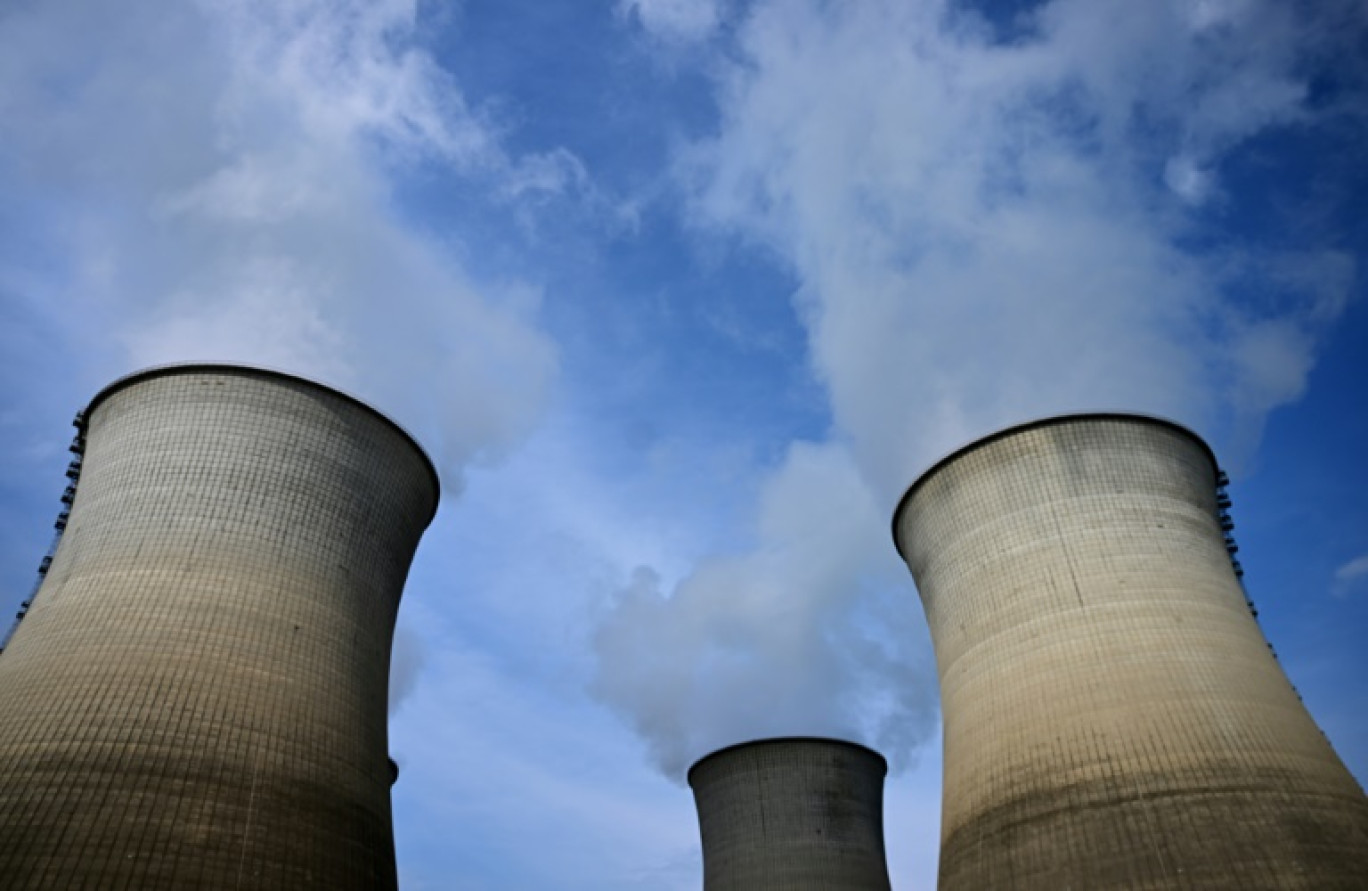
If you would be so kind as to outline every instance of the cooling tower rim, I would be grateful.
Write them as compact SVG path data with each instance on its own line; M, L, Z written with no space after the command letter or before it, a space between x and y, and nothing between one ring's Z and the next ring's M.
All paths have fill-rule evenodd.
M419 456L431 480L434 494L434 516L441 493L440 479L435 463L414 435L392 418L361 399L339 388L302 375L265 366L225 361L188 361L149 366L118 377L95 394L80 414L82 428L100 404L114 394L130 386L156 377L185 373L228 371L279 379L305 384L336 396L365 410L385 423L411 445Z
M812 743L849 748L871 756L876 759L886 776L888 768L887 760L881 753L865 745L848 740L830 737L796 735L792 736L769 737L750 740L726 746L703 756L694 762L686 774L686 780L692 787L694 773L706 762L732 754L742 749L761 747L773 744L792 743Z
M1139 412L1119 411L1082 411L1047 416L1009 425L968 441L936 460L913 480L899 500L892 514L891 527L894 544L899 556L906 559L898 533L899 521L904 508L909 504L918 489L930 478L945 467L968 453L1006 437L1034 429L1081 421L1116 420L1151 423L1170 428L1184 434L1201 447L1210 460L1213 470L1213 487L1220 468L1215 452L1202 436L1186 425L1164 416Z

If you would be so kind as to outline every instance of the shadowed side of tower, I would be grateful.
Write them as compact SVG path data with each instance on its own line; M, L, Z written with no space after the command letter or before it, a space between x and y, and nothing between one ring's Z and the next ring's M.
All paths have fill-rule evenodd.
M887 766L882 756L862 746L837 740L808 738L778 738L747 743L720 750L696 762L687 775L696 799L702 842L705 891L874 891L889 888L882 829L882 795Z
M384 889L396 886L390 807L386 715L390 646L398 602L415 548L437 505L437 475L417 445L392 422L349 397L298 378L249 368L200 365L155 369L123 379L99 394L86 411L84 465L67 526L42 587L0 658L0 880L6 888L125 888Z
M936 650L944 721L944 789L940 883L941 889L1180 888L1368 888L1368 800L1302 706L1249 612L1218 523L1217 468L1209 448L1191 432L1167 422L1125 414L1060 417L1007 430L964 448L929 470L907 493L894 518L894 536L920 590Z

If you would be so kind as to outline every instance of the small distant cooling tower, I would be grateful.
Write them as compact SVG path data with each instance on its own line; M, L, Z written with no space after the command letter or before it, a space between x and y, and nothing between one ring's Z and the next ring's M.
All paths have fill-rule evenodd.
M122 379L97 395L83 415L85 447L79 485L62 540L32 605L0 657L0 885L7 889L392 889L396 886L389 790L394 767L387 757L387 682L393 624L410 560L438 501L435 469L414 442L393 423L351 398L298 378L249 368L199 365L153 369Z
M688 780L695 794L701 830L705 891L872 891L889 888L882 829L882 794L887 762L877 753L857 744L828 739L779 738L736 745L704 757L689 770Z
M1253 888L1368 889L1368 800L1301 704L1251 616L1218 519L1218 469L1209 447L1188 430L1159 420L1127 415L1084 415L1050 419L1006 430L961 449L931 468L908 491L894 517L894 538L917 583L929 622L939 668L944 724L944 789L940 883L942 891L965 889Z

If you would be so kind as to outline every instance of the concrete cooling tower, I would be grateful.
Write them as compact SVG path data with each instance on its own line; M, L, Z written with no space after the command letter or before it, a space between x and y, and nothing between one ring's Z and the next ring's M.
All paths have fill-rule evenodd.
M1227 549L1214 455L1196 435L1168 422L1128 415L1083 415L1050 419L1009 429L967 446L938 463L911 486L894 517L894 538L920 590L937 657L944 722L944 786L940 889L1278 888L1331 889L1368 888L1368 800L1303 707L1252 617Z
M199 365L148 370L120 380L97 395L77 422L85 439L77 489L63 535L30 608L0 656L0 885L7 889L393 889L396 885L389 791L393 768L387 757L387 681L393 624L409 563L438 502L438 481L432 465L412 439L384 417L347 396L295 377L243 367Z
M877 753L857 744L829 739L781 738L747 743L723 749L701 759L690 770L687 778L695 794L701 832L705 891L872 891L889 888L882 829L882 794L887 762Z

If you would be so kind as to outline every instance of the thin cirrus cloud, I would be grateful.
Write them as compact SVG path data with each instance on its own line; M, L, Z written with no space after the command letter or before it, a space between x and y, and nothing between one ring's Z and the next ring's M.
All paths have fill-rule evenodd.
M643 566L598 634L599 695L628 717L671 776L716 745L777 733L836 733L878 744L899 767L929 734L933 694L908 632L890 647L862 620L891 576L886 517L901 490L939 453L1006 424L1067 410L1122 409L1172 416L1203 430L1236 465L1253 450L1268 412L1301 396L1321 337L1345 307L1355 273L1351 258L1329 245L1239 242L1195 249L1196 213L1222 200L1221 161L1264 133L1334 117L1308 102L1309 59L1324 48L1334 16L1311 22L1272 2L1131 4L1058 0L1021 15L1010 34L963 8L942 2L838 4L779 0L754 4L739 29L737 60L718 75L719 132L682 150L676 167L696 232L742 236L777 253L800 280L794 304L807 330L814 372L826 388L834 422L829 442L796 444L766 482L753 525L754 550L703 561L670 591Z
M1368 577L1368 554L1364 554L1346 562L1337 568L1333 576L1332 591L1336 596L1345 597L1353 590L1362 586Z

